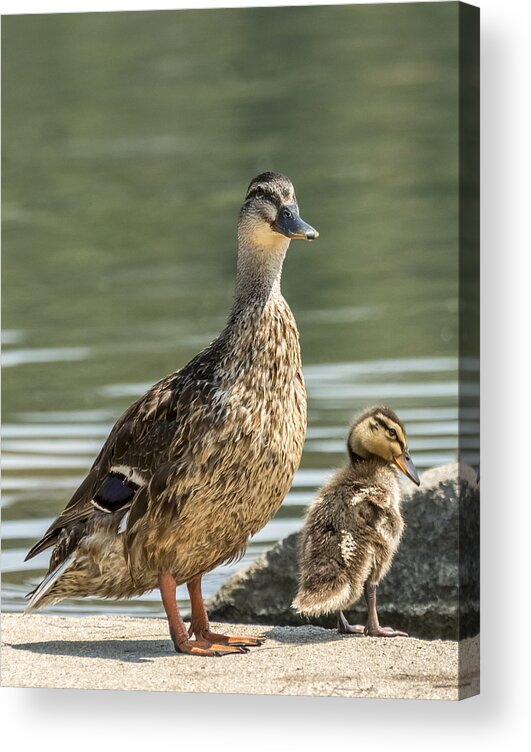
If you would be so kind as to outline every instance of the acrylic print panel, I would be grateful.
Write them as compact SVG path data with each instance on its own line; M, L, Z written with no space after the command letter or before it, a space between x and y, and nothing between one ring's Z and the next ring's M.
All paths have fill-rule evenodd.
M459 699L478 692L479 373L478 368L478 10L466 4L439 3L12 16L3 18L4 461L3 528L3 685L375 697Z

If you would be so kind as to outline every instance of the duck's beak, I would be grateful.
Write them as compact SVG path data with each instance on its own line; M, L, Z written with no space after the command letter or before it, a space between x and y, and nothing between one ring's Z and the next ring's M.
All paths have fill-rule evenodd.
M277 217L274 224L276 231L291 239L313 240L319 237L319 232L302 220L298 212L298 208L296 204L291 204L280 207Z
M394 458L394 462L400 470L418 486L420 485L420 480L416 469L410 457L408 449L407 449L399 456Z

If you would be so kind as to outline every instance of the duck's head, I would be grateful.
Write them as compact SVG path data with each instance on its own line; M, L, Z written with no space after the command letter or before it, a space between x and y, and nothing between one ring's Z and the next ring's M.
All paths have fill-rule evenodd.
M240 212L239 231L247 241L266 249L285 243L285 238L292 239L313 240L320 236L318 232L300 218L298 205L293 186L289 178L281 174L272 172L264 172L252 180L248 188L243 205Z
M355 421L351 429L348 439L348 447L351 458L354 462L356 457L367 458L371 456L376 456L397 467L416 484L420 486L420 479L409 453L405 428L396 414L388 408L381 406L374 406L364 411Z

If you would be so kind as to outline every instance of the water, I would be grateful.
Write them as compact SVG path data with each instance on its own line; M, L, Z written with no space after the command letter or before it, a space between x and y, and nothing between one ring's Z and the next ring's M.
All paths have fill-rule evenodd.
M322 232L315 244L292 243L282 283L299 325L309 400L309 427L303 460L292 489L278 515L252 540L243 561L205 576L206 594L280 538L298 528L306 506L318 486L343 462L347 427L355 411L373 402L387 402L407 423L413 457L420 470L457 459L457 78L456 10L446 3L408 6L319 8L7 17L3 24L4 115L3 144L4 355L3 400L3 609L22 610L25 593L38 582L48 562L46 553L24 564L24 554L62 508L88 468L115 419L149 384L185 363L221 330L230 304L235 266L235 221L248 180L265 168L283 171L294 179L303 217ZM129 602L81 600L56 604L52 612L160 614L160 600L155 592ZM475 463L478 455L477 364L465 363L462 459Z

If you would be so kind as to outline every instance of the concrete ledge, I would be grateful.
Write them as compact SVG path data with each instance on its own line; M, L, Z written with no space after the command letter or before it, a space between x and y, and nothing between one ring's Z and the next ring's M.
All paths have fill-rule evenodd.
M479 692L478 661L479 639L475 638L459 643L452 641L427 641L410 638L387 639L339 637L334 631L312 626L280 627L214 625L215 630L230 633L267 634L266 643L248 654L218 658L199 658L176 654L169 640L165 619L104 616L78 618L37 615L4 614L2 618L2 687L27 687L146 690L257 694L436 699L456 700ZM461 667L461 681L457 678L459 663Z

